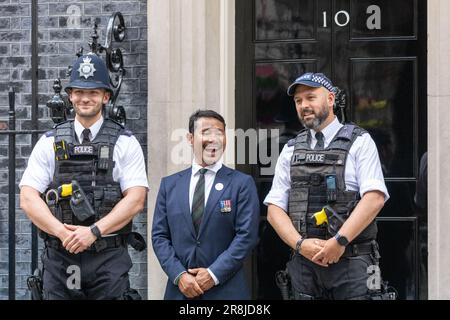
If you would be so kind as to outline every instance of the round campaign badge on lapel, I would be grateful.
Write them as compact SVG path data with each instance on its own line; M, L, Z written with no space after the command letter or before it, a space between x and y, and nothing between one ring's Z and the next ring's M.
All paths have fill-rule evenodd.
M218 191L219 191L223 190L224 186L222 183L218 183L215 185L215 189Z

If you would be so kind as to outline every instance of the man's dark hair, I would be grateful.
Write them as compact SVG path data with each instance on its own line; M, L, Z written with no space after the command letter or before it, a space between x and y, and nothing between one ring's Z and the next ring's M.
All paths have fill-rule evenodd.
M192 135L194 133L195 123L198 119L203 118L214 118L223 123L225 129L226 126L224 118L218 113L212 110L197 110L190 116L189 121L189 131Z

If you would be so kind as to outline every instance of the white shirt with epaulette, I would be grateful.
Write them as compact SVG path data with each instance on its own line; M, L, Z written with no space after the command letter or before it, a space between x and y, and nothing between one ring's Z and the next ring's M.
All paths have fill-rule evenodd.
M361 198L366 193L370 191L379 191L385 194L385 202L390 197L386 187L377 149L374 141L368 133L364 133L355 140L349 151L345 166L345 182L347 191L359 191ZM275 173L271 189L269 193L264 200L265 205L273 204L281 208L287 213L289 192L291 185L290 168L290 164L294 149L294 145L286 144L281 153L276 164ZM326 148L343 125L335 117L334 121L322 130L324 137L324 147ZM317 142L315 135L315 131L311 129L311 148L313 148Z
M143 152L141 147L135 136L131 135L121 135L117 141L114 148L113 157L115 164L113 171L113 177L114 181L119 182L122 192L132 187L142 186L149 189ZM33 188L41 193L44 193L53 179L55 168L54 136L43 135L38 141L32 152L28 161L28 165L22 177L19 187L26 185ZM89 128L91 132L91 141L96 137L104 121L103 116ZM82 141L82 132L85 128L75 119L74 124L75 131L79 141Z

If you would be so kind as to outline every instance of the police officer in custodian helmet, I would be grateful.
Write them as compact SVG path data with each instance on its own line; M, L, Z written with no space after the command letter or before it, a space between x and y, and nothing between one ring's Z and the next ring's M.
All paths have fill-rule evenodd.
M65 89L74 108L76 118L59 124L40 138L33 150L20 184L20 206L39 229L45 243L42 259L43 267L43 299L124 299L130 291L128 272L132 265L126 244L142 244L143 239L135 240L140 237L131 231L133 217L143 210L148 184L142 148L133 134L119 123L103 117L103 108L108 102L113 92L110 85L109 73L103 60L95 54L91 53L79 57L74 63L71 72L70 82Z

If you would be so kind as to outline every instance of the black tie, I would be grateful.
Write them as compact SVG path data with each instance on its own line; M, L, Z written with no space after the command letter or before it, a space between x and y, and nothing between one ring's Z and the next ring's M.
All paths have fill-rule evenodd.
M199 229L204 211L205 205L205 176L204 176L208 169L203 168L199 170L200 176L195 188L192 205L192 216L193 224L197 234L198 234Z
M90 129L84 129L82 133L82 144L85 144L90 143L90 136L89 138L90 133Z
M317 142L314 148L316 150L322 150L324 147L324 137L323 133L319 131L315 135L316 140L317 138Z

